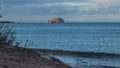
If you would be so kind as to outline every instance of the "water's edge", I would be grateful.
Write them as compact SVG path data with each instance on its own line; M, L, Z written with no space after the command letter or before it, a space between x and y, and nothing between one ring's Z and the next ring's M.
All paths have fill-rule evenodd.
M82 52L74 51L60 50L56 50L44 49L40 49L38 50L49 54L53 54L62 55L75 56L88 57L94 57L98 58L103 57L120 57L120 54L106 53L102 53L88 52Z
M65 51L65 50L50 50L50 49L33 49L33 50L37 50L45 53L60 60L63 61L65 64L66 62L65 62L57 57L55 56L63 56L65 58L66 55L68 59L68 57L71 57L72 56L76 57L77 56L77 57L86 57L86 58L89 57L90 58L91 57L91 58L101 59L101 58L120 58L120 54L112 54L112 53L77 52L77 51ZM79 64L77 66L76 65L69 64L71 66L74 68L78 67L79 68L79 66L84 68L120 68L120 67L111 65L109 66L109 65L87 65L86 62L83 62L84 64L81 63ZM80 61L79 59L78 61ZM68 63L67 64L68 64ZM75 66L76 66L76 67Z

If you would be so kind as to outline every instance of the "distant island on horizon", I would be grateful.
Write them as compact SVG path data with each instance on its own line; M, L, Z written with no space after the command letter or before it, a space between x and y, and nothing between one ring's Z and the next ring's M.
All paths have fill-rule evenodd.
M64 23L64 20L62 18L58 17L53 17L55 18L52 18L48 20L47 19L47 23Z

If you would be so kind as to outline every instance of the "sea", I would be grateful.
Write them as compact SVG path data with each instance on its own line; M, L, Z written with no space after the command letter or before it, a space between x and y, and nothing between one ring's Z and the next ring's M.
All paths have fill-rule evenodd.
M110 66L120 68L120 30L120 23L103 23L105 22L99 23L80 23L82 22L74 23L76 22L68 23L63 23L49 24L42 22L44 23L36 23L32 22L34 23L11 23L7 25L13 26L16 33L16 40L22 43L30 44L25 42L32 42L31 45L27 46L21 45L21 47L25 47L39 49L59 50L66 51L81 52L87 55L88 56L77 56L73 54L69 55L65 55L49 54L52 56L75 68L93 68L97 66ZM112 56L108 57L110 56L109 55L114 55ZM94 57L90 56L93 55ZM108 54L108 56L104 56L107 55ZM87 54L89 53L90 55ZM102 55L99 55L100 54Z

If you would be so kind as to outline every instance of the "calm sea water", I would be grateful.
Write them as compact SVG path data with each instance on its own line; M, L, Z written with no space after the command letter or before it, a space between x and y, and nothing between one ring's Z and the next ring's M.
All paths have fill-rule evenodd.
M15 23L11 25L13 25L15 29L17 34L16 35L17 40L20 41L29 40L33 41L33 45L29 47L32 47L30 48L44 49L61 50L75 51L84 52L88 52L105 53L120 54L120 24L118 23L113 23L109 24L105 23L78 23L60 24L52 24L34 23ZM119 62L120 64L120 59L118 58L103 58L99 59L94 58L74 57L69 57L67 56L63 58L63 56L57 56L53 55L56 57L66 62L67 63L75 65L76 64L72 62L80 62L77 59L78 59L86 64L93 64L97 65L97 64L102 65L106 65L119 66L120 68ZM91 61L95 61L96 62L91 63ZM72 59L75 58L77 58L76 59Z

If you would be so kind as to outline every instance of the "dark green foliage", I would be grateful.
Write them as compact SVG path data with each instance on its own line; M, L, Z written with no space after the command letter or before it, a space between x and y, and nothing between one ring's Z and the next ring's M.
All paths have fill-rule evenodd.
M9 27L9 26L2 23L0 23L0 46L4 45L8 46L12 46L15 41L15 33L16 35L15 30L13 30L13 27Z

